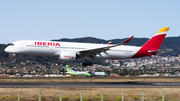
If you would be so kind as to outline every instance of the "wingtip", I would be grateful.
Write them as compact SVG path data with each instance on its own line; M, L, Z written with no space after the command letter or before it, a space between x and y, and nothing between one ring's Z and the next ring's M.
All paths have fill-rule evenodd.
M123 43L127 43L135 36L131 36L130 38L123 42Z

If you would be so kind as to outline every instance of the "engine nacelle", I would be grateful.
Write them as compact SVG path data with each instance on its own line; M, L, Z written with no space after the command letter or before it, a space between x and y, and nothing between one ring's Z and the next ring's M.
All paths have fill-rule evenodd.
M65 61L72 61L76 60L77 56L76 52L68 51L61 51L59 59Z

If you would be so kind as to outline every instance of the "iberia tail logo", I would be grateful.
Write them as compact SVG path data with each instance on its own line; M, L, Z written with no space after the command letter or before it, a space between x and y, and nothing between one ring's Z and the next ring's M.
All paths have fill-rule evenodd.
M150 52L147 51L158 51L166 35L170 28L171 27L162 27L164 28L160 28L162 29L158 31L155 35L156 36L154 36L145 43L141 48L132 58L142 57L147 56L154 55L158 52L152 52L154 53Z

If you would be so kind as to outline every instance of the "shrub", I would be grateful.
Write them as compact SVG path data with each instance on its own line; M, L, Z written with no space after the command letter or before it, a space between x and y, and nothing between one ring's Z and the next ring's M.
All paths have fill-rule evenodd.
M91 99L89 99L86 95L84 98L83 96L83 101L91 101ZM79 96L77 96L75 100L76 101L80 101L81 97Z
M117 96L116 99L116 101L121 101L122 100L122 96Z
M83 101L91 101L91 99L90 99L86 96L87 97L83 97ZM79 101L80 101L80 100L79 99Z
M63 99L61 100L66 101L72 101L71 97L69 96L65 96L61 98Z
M8 98L8 96L2 96L1 99L4 100Z
M177 101L177 99L173 99L173 101Z
M150 98L146 98L145 101L150 101Z
M77 96L75 99L75 101L80 101L80 96Z
M96 101L100 101L101 100L101 96L95 95L94 97Z
M138 96L130 95L133 100L138 100L139 99Z
M162 95L158 95L160 96L156 96L156 100L162 100Z
M10 101L14 101L18 99L18 96L13 95L10 97Z

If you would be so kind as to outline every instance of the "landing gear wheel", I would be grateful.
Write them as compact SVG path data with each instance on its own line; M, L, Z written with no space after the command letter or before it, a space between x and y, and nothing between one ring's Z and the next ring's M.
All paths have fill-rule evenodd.
M87 65L87 63L82 63L82 66L86 67Z
M84 67L88 66L92 66L94 64L90 62L88 63L82 63L82 66L86 66Z
M89 63L89 66L92 66L93 64L94 63Z

